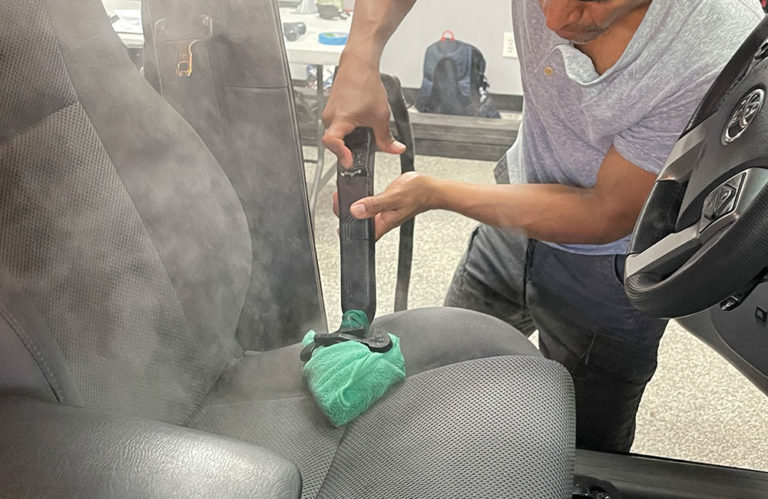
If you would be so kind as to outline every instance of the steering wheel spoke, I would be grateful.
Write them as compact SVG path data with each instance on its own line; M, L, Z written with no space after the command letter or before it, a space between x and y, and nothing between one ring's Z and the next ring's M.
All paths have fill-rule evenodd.
M760 168L751 168L732 177L711 191L706 197L699 222L679 231L667 235L644 251L630 255L627 260L627 276L645 273L653 274L660 277L664 277L672 273L680 267L699 249L716 236L722 236L721 232L737 221L750 206L759 193L768 186L768 169Z
M672 273L690 258L702 245L698 225L693 225L681 231L669 234L639 254L629 254L626 263L626 274L627 278L640 274L652 274L663 277Z
M721 126L720 122L714 117L710 117L689 132L677 142L658 177L658 181L666 181L670 180L680 184L686 183L697 166L706 148L706 142L709 136L713 133L719 133Z

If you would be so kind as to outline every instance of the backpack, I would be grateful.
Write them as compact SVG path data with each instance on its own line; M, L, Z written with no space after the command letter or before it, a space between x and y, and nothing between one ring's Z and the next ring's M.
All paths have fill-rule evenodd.
M424 59L423 70L423 81L415 106L420 112L497 118L501 118L487 90L489 86L484 74L486 63L481 51L470 44L456 40L450 31L446 31L440 41L434 43L427 48Z

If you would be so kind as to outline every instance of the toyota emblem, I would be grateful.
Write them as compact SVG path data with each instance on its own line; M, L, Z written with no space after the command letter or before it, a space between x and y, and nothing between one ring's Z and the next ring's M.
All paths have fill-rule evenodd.
M764 102L765 92L761 89L755 89L745 96L734 109L723 132L722 140L724 145L730 144L740 137L747 129L753 121L760 110Z

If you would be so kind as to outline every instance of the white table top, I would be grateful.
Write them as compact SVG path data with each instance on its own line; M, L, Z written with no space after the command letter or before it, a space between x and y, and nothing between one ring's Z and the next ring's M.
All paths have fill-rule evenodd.
M318 42L318 35L322 32L350 32L351 18L344 20L325 20L316 15L303 15L293 13L295 9L281 8L280 12L281 22L304 22L307 27L307 32L295 41L284 40L289 62L299 64L307 64L338 65L344 46L325 45Z
M321 32L348 32L351 24L351 18L344 20L339 19L333 20L325 20L316 15L307 15L295 14L293 8L281 8L280 12L281 22L304 22L307 27L307 32L295 41L284 40L289 62L294 64L333 65L338 65L344 46L327 45L319 43L318 36ZM120 21L114 26L123 42L127 47L141 48L143 44L143 35L130 28ZM138 10L134 13L125 10L117 13L127 17L133 13L137 19L140 14Z
M114 15L119 16L117 20L113 21L112 25L113 29L117 32L124 45L129 48L142 48L144 43L144 39L142 31L141 20L141 13L140 9L118 9L113 12L108 11L108 15L112 16Z

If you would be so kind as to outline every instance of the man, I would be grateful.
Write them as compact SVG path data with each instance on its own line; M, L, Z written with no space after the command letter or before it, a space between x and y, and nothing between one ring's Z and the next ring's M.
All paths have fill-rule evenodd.
M645 386L655 372L657 348L667 322L648 317L632 308L623 292L623 270L629 235L658 173L686 122L714 78L763 15L758 0L512 0L513 22L520 61L525 103L522 126L517 140L496 169L498 185L473 185L414 174L404 174L379 195L361 200L351 208L358 218L375 217L378 236L427 209L448 209L480 221L448 292L445 305L472 308L500 317L527 333L539 329L541 352L565 365L573 377L576 393L578 447L626 453L634 438L636 412ZM342 165L351 165L351 155L341 139L356 126L372 126L380 150L398 155L404 148L389 135L387 103L379 79L378 62L385 43L416 0L357 0L351 34L323 118L328 128L323 142L339 156Z

